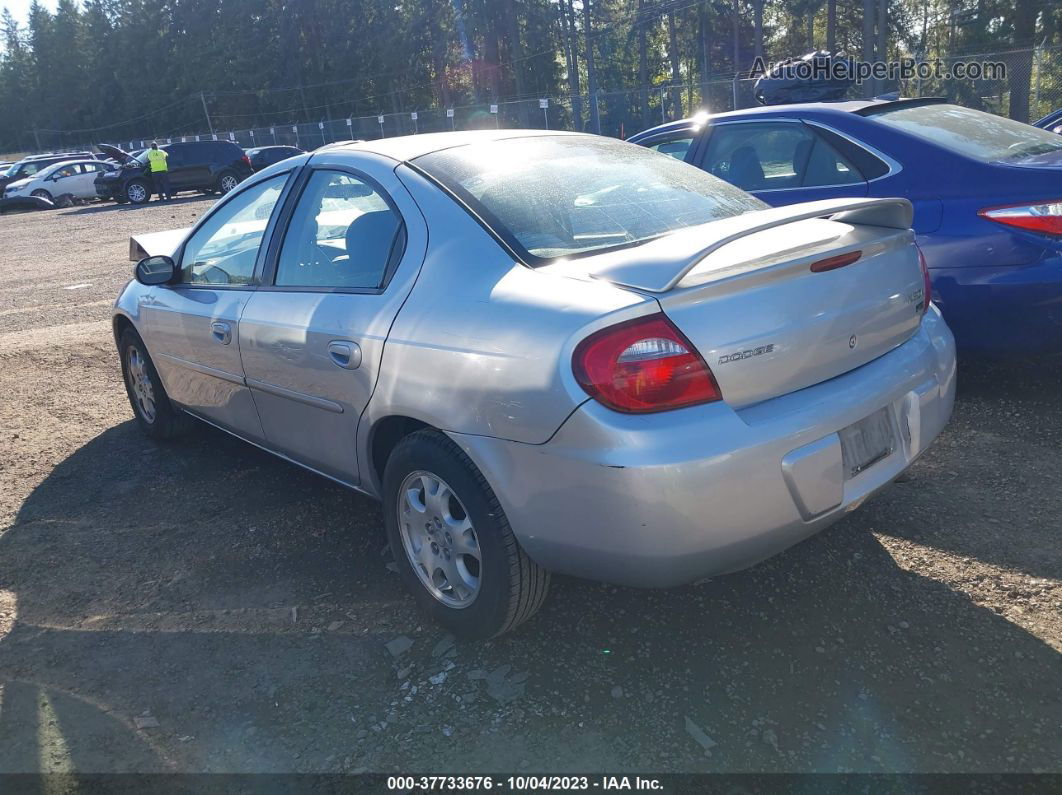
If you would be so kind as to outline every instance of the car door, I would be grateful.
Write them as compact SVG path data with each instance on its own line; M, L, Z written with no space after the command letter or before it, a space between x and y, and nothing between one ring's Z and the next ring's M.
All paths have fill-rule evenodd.
M179 283L152 288L141 302L139 328L169 396L196 415L254 441L262 441L261 425L245 381L240 357L239 318L254 290L256 269L272 219L290 178L290 172L254 184L221 201L197 226L176 256L181 275Z
M355 443L359 419L374 389L386 339L393 320L411 288L424 257L428 233L415 203L394 174L393 163L366 153L358 156L359 167L352 169L349 158L328 161L329 152L306 176L297 200L288 214L284 236L275 234L263 283L249 301L240 320L240 344L245 372L269 448L338 481L357 486L359 475Z
M75 179L74 189L72 193L75 197L83 199L95 197L95 190L94 181L96 176L102 169L102 165L94 163L79 163L76 167L78 172Z
M44 188L55 198L68 194L76 196L79 186L79 181L83 174L79 164L72 164L59 167L45 180Z
M193 184L192 179L193 167L189 160L189 153L186 147L178 145L163 146L167 153L167 171L171 189L175 191L188 189Z
M93 164L86 164L85 166L88 177L86 181L86 191L83 198L97 198L97 193L95 187L96 178L101 174L114 170L108 163L98 162Z
M796 119L773 119L761 121L735 121L713 124L699 157L699 164L701 168L749 192L773 206L823 199L866 196L868 191L867 181L857 167L811 127Z

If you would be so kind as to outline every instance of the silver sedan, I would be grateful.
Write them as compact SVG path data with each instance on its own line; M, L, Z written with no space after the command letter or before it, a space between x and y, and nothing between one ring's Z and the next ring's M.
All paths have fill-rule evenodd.
M954 340L930 299L926 271L910 231L911 205L903 199L842 199L773 209L713 176L641 147L587 135L495 131L417 136L327 147L267 168L219 201L192 229L138 236L130 242L137 273L115 304L114 328L129 397L139 425L153 438L171 437L197 418L381 501L387 534L403 579L423 607L462 637L489 637L514 627L540 608L553 571L635 586L667 587L752 565L835 522L905 470L938 435L952 411L955 383Z

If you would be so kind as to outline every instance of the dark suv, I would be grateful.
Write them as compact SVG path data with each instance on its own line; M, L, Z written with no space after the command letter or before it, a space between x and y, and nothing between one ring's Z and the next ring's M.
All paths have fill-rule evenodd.
M39 171L56 163L71 160L95 159L98 155L88 152L73 152L42 155L34 155L9 165L0 175L0 196L7 184L35 175Z
M170 187L173 193L194 190L206 193L227 193L253 172L249 159L237 144L226 141L204 141L200 142L176 142L159 146L169 154L167 162ZM121 203L144 204L154 191L145 149L134 155L112 146L101 144L98 148L121 165L119 169L99 176L95 181L96 194L102 199L112 199Z

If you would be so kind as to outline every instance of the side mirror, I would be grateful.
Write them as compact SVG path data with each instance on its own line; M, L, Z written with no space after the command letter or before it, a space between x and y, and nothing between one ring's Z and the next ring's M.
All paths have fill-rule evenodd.
M139 283L150 286L165 284L174 281L177 275L177 269L174 260L168 256L152 256L140 260L135 267L135 278Z

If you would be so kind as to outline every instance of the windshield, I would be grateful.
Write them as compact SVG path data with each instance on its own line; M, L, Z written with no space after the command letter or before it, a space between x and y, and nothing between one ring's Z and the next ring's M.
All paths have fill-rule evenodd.
M454 193L522 258L532 264L559 257L577 255L641 242L676 230L767 207L761 201L711 175L643 147L591 136L541 136L510 139L444 150L417 158L414 163Z
M1062 151L1062 136L1017 121L971 109L947 104L935 104L911 107L902 107L873 114L872 118L931 142L984 162L1012 162L1039 155Z

